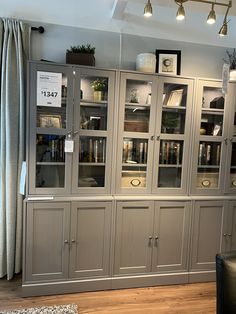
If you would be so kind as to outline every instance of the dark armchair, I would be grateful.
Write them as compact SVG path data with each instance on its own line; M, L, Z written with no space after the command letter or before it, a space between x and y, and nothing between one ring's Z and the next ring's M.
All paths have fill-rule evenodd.
M229 252L216 255L216 272L217 294L217 314L236 314L236 251Z

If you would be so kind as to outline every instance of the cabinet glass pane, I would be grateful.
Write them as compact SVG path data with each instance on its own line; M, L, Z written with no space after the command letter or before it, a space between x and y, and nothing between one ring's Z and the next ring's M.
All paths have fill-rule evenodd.
M162 112L162 118L161 133L164 134L184 134L185 126L185 119L186 113L185 111L171 108L164 108Z
M80 129L97 130L107 130L107 125L108 103L108 78L104 77L92 76L84 75L81 77L80 96Z
M148 140L144 139L124 138L123 143L123 155L122 162L125 163L129 164L134 166L138 164L145 164L146 166L147 160L148 144Z
M231 188L235 188L236 190L236 143L233 143L232 146L232 152L231 161L230 176Z
M218 187L219 179L220 161L221 155L221 143L215 142L207 142L201 141L199 145L198 159L197 180L197 187L200 188L216 188Z
M91 103L91 104L81 102L80 107L80 129L97 130L106 130L107 128L107 104L100 104L99 106L95 104Z
M122 179L121 186L125 188L128 187L146 187L146 178L147 162L148 144L148 140L144 139L124 138L123 143L122 171Z
M183 148L184 142L182 141L160 140L160 145L159 166L158 175L158 187L171 187L176 188L181 187L182 165L183 152Z
M161 133L178 134L184 134L185 126L186 109L187 89L187 85L167 83L165 83L164 86L163 99L162 116Z
M181 167L177 168L178 167L159 167L158 180L158 187L163 188L179 188L181 187L181 183L182 169Z
M143 106L145 107L140 106L126 105L125 108L125 116L124 127L124 131L133 132L149 132L149 128L150 110L150 106Z
M65 179L65 162L64 143L65 137L56 135L49 135L37 134L36 143L36 187L64 187Z
M80 137L79 148L79 164L78 183L78 187L105 187L105 171L106 149L106 138L102 137L90 137L84 136Z
M82 102L93 102L99 104L103 104L107 102L108 98L108 79L107 77L103 77L87 75L83 75L81 76L80 97Z
M180 84L166 83L164 84L163 99L163 107L167 106L170 107L182 107L186 108L186 103L188 87L187 85Z
M36 110L37 117L37 127L48 128L58 128L56 129L66 128L66 120L67 98L67 76L63 73L45 72L37 71L37 112ZM50 83L52 87L50 89Z
M159 164L162 165L180 165L182 164L183 150L183 141L177 141L165 140L161 140L160 143L160 149Z
M221 113L208 113L202 112L201 120L200 135L222 136L223 120L223 112Z
M225 102L224 95L222 92L222 88L220 88L204 86L203 89L202 108L205 109L224 109L224 104Z
M145 132L145 133L149 132L150 109L152 98L151 90L152 86L152 81L134 80L128 79L126 82L125 108L124 127L124 131L131 132Z

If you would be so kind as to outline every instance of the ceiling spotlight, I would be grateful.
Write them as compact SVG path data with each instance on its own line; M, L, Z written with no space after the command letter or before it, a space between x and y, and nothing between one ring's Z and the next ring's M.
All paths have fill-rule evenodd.
M210 24L214 24L216 21L216 14L214 8L214 4L212 4L212 6L211 11L210 11L208 16L207 19L207 23Z
M229 11L230 7L232 6L232 2L230 1L226 11L224 19L223 24L218 34L222 37L227 35L228 29L227 24L228 24L230 20L228 21L227 22L227 18Z
M222 37L227 35L228 27L227 28L227 23L225 20L219 32L219 35Z
M145 6L144 9L144 15L145 17L149 17L152 16L152 6L150 0L148 0L148 1Z
M178 3L179 7L176 15L176 19L180 21L180 20L184 20L185 18L185 11L182 3L181 1L179 5Z

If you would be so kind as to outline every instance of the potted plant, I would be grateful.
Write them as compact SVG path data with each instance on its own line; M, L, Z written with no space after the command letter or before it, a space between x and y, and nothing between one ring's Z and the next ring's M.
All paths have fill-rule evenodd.
M91 84L91 86L94 92L94 101L100 101L104 99L104 92L107 91L107 79L97 78Z
M95 51L95 47L93 47L89 44L85 45L71 46L70 49L67 49L66 56L66 63L73 64L87 65L91 66L95 66L95 56L94 58Z
M230 69L230 80L236 80L236 49L234 48L232 52L232 53L228 50L226 50L227 55L228 59L223 59L228 65L229 63Z

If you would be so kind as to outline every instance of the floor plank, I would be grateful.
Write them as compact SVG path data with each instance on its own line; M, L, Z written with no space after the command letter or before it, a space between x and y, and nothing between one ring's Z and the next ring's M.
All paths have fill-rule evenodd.
M3 279L0 280L0 310L4 310L24 308L66 304L73 303L78 305L79 310L79 314L155 314L211 314L215 314L216 290L215 283L203 283L183 285L163 286L133 289L116 290L110 291L91 292L50 296L21 298L21 279L18 275L14 280L10 281Z

